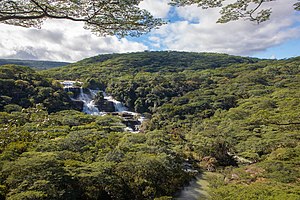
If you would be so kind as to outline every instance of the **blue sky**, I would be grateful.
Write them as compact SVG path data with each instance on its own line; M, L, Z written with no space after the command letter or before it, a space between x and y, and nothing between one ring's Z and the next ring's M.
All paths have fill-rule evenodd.
M299 37L295 37L285 41L278 45L273 46L275 47L267 48L265 51L259 52L253 55L254 57L263 58L274 58L281 59L293 57L300 56L300 34ZM295 29L300 29L300 22L298 17L298 19L293 26ZM300 17L300 12L295 12L295 15L299 17Z
M284 58L300 56L300 17L299 13L293 10L292 6L297 0L277 0L266 4L266 7L272 7L273 12L270 20L259 25L252 22L241 20L224 24L219 24L215 23L219 16L219 9L213 9L203 10L195 6L175 8L168 5L168 0L143 0L139 7L146 9L156 17L162 18L170 22L155 30L138 38L132 38L128 37L120 39L116 37L98 37L83 29L83 24L68 21L54 20L50 20L46 21L41 30L11 26L0 24L0 58L9 58L66 61L73 62L88 57L108 53L117 53L132 52L150 50L169 50L199 52L210 52L225 53L236 55L264 58Z
M293 57L300 56L300 39L291 39L279 45L266 49L265 51L254 54L252 56L260 58L274 58L281 59Z
M147 41L147 38L155 36L160 39L160 47L151 47L154 49L162 50L166 49L175 50L200 52L204 51L226 53L237 55L258 57L261 58L279 58L277 59L299 56L300 42L300 17L299 12L293 10L292 5L297 1L291 0L278 0L274 2L266 3L265 7L272 7L272 15L270 20L264 23L258 25L252 22L241 20L224 24L216 24L215 21L220 17L218 9L214 9L202 10L196 6L192 6L180 8L173 8L171 7L167 15L163 12L159 13L153 13L160 17L166 16L170 23L162 30L154 31L140 39L131 39L134 41ZM154 1L146 0L148 4ZM183 40L187 40L186 44Z

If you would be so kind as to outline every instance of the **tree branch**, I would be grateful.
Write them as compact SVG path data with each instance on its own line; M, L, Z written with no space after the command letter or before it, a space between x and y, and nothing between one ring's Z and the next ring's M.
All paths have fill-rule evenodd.
M164 24L163 20L153 18L150 13L138 7L138 1L117 1L113 0L105 2L93 0L86 0L80 3L76 3L75 1L59 0L44 1L32 0L14 0L10 1L6 0L0 0L0 23L2 23L26 27L40 27L44 19L64 19L79 22L85 22L85 28L90 29L92 32L99 33L99 35L119 35L117 36L133 35L137 36L143 33L149 32L152 28Z
M252 21L256 21L257 19L257 17L255 18L252 16L255 11L258 10L259 6L260 8L262 4L263 4L264 0L261 0L257 6L257 7L252 10L251 10L249 15Z
M16 15L12 16L4 16L0 17L0 21L12 20L16 19L21 20L31 20L44 18L46 15L44 14L40 14L42 15L32 16L20 16Z
M290 125L300 125L300 122L292 122L288 123L270 123L273 124L281 126L284 126L287 125L285 126Z

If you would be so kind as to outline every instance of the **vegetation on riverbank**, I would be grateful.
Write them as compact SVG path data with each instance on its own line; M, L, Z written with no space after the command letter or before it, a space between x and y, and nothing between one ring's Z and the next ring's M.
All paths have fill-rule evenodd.
M35 101L36 93L25 96L31 104L27 106L18 104L22 109L7 109L16 103L4 102L0 115L1 125L1 165L0 195L9 199L97 199L101 198L122 199L140 199L169 198L188 181L192 174L187 172L184 166L187 161L194 168L221 172L222 176L212 176L210 182L212 199L299 199L300 195L299 157L300 119L300 58L281 60L263 60L218 54L205 53L157 52L144 52L142 53L116 54L93 57L68 66L35 73L30 71L35 80L47 80L47 87L53 88L48 79L72 79L84 82L84 87L104 89L131 109L144 114L150 119L143 124L143 133L131 134L124 132L119 118L110 116L102 117L89 116L75 111L59 111L69 109L55 104L56 110L50 109L46 101ZM66 93L54 87L46 98L52 98L56 91L61 91L55 99L61 99ZM40 84L31 84L30 80L21 77L17 80L27 81L34 92L39 90ZM30 70L26 68L1 66L0 69L11 70ZM15 98L16 93L11 93L7 88L8 97ZM63 105L69 105L69 99L62 99ZM9 81L13 78L1 77L1 81ZM18 87L13 79L14 87ZM27 90L20 90L28 94Z

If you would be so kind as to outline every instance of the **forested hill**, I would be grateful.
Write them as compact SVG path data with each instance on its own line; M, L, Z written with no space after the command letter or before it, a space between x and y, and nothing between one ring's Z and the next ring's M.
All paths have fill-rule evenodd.
M36 69L40 70L49 69L51 68L64 66L69 64L71 63L64 62L46 61L31 60L27 60L9 59L0 59L0 67L1 65L12 64L26 66Z
M145 199L170 200L194 174L195 170L202 171L214 171L207 179L210 183L209 194L213 200L259 199L286 200L300 200L300 57L283 60L264 60L219 54L205 53L160 52L135 53L102 55L86 59L68 66L35 72L31 69L17 66L0 66L1 95L0 120L0 199L84 199L131 199L136 200ZM125 131L117 116L91 116L72 110L71 102L56 80L60 79L77 80L84 82L83 87L104 90L132 110L144 114L147 118L141 128L142 132L133 134ZM102 92L96 98L103 98Z
M193 70L214 69L220 67L225 67L232 64L247 63L254 63L260 60L256 58L241 57L239 56L233 56L225 54L207 53L197 53L166 51L164 52L143 52L120 54L106 54L88 58L68 66L51 70L51 75L63 79L67 77L73 78L90 78L94 77L98 78L103 76L108 77L123 74L134 74L138 72L180 72L186 70ZM94 75L89 72L93 71Z
M231 64L238 63L248 63L257 62L259 59L246 57L234 56L225 54L209 53L195 53L187 52L165 51L164 52L160 51L159 52L153 51L148 51L144 52L140 52L121 54L117 54L99 55L94 57L88 58L78 62L77 64L92 64L107 61L112 64L122 64L128 67L142 70L151 71L158 71L162 70L179 71L185 69L192 69L196 70L199 69L216 68L222 66L227 66Z

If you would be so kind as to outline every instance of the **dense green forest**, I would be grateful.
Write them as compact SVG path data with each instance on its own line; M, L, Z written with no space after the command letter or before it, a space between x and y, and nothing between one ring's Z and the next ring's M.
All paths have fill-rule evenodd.
M10 65L5 65L0 67L0 89L1 93L0 100L0 110L8 112L16 111L20 111L24 108L29 108L41 103L46 107L49 113L69 109L76 109L76 105L71 100L61 87L60 83L52 79L47 79L37 74L34 70L27 67L18 66Z
M184 170L187 163L200 172L213 171L209 176L210 188L209 193L212 200L261 199L295 200L300 199L300 57L283 60L264 60L219 54L207 53L163 52L142 52L138 53L100 55L67 66L37 72L25 67L8 65L0 67L1 92L0 97L0 138L0 199L167 199L171 199L195 175L195 171ZM142 124L142 132L134 134L125 131L120 118L116 116L94 116L83 114L62 89L58 80L82 80L84 87L105 90L132 110L144 114L148 119Z

